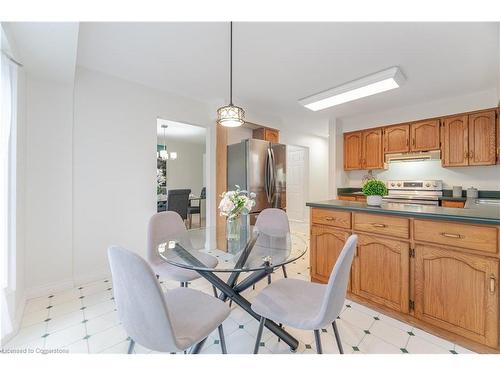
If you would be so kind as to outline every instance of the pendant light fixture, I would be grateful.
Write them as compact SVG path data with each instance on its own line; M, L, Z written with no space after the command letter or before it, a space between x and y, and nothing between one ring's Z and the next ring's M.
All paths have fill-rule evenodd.
M230 101L229 105L221 107L217 111L217 123L223 126L228 127L237 127L243 125L245 113L243 109L237 106L233 105L232 98L232 22L230 22Z
M168 127L168 125L161 125L161 126L163 130L163 149L159 151L159 157L163 160L168 160L169 158L169 157L166 146L166 130Z

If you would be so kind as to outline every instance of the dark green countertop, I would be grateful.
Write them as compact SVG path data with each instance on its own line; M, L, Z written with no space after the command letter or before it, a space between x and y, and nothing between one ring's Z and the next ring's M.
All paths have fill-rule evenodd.
M449 208L438 206L410 205L406 205L390 203L384 203L380 206L369 206L365 203L361 202L336 200L328 200L317 202L307 202L306 206L312 207L336 209L340 210L355 211L371 213L430 219L474 223L479 224L500 225L500 205L476 205L479 207L469 208Z

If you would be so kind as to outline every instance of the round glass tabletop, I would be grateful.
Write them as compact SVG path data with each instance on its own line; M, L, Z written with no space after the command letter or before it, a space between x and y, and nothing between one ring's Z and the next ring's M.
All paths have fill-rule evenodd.
M272 230L259 230L253 226L246 230L242 229L239 239L228 240L224 238L210 236L216 231L209 228L193 229L173 234L163 239L158 247L159 255L170 264L187 269L216 272L241 272L261 270L267 267L278 267L294 261L303 256L307 250L307 242L298 235L288 232ZM223 244L228 250L219 250L215 244ZM214 256L218 263L214 266L214 260Z

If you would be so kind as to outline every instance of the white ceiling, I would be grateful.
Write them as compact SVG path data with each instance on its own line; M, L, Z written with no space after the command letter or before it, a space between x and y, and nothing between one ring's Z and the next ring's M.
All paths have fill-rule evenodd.
M79 24L74 22L44 23L42 22L9 22L3 24L7 32L14 40L13 49L17 59L23 64L25 69L29 74L62 83L69 84L73 84L74 80L77 53L78 35Z
M328 118L334 116L342 118L476 92L496 88L499 65L499 40L498 23L276 23L235 23L233 27L234 55L234 102L248 110L250 122L252 113L267 114L281 123L275 126L289 127L320 135L326 135ZM79 23L79 31L77 64L92 69L159 89L211 103L223 103L228 101L228 59L229 23L171 23ZM401 88L314 113L299 105L298 99L392 66L400 66L408 81ZM60 50L68 49L67 44L51 43L48 47L50 52L59 57ZM52 70L61 69L55 62ZM44 46L32 45L39 49Z
M192 143L201 144L205 145L206 141L206 129L202 127L167 120L159 118L157 120L157 132L158 144L163 144L164 141L175 140L179 140ZM168 127L166 129L162 129L162 125L166 125Z

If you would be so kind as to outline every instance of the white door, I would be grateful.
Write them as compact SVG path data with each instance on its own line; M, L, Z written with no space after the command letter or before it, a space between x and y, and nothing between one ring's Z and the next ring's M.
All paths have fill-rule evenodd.
M293 146L287 145L287 177L286 181L287 185L287 213L290 220L305 221L306 208L305 204L306 196L306 187L308 183L308 176L306 172L307 154L307 149L303 147Z

